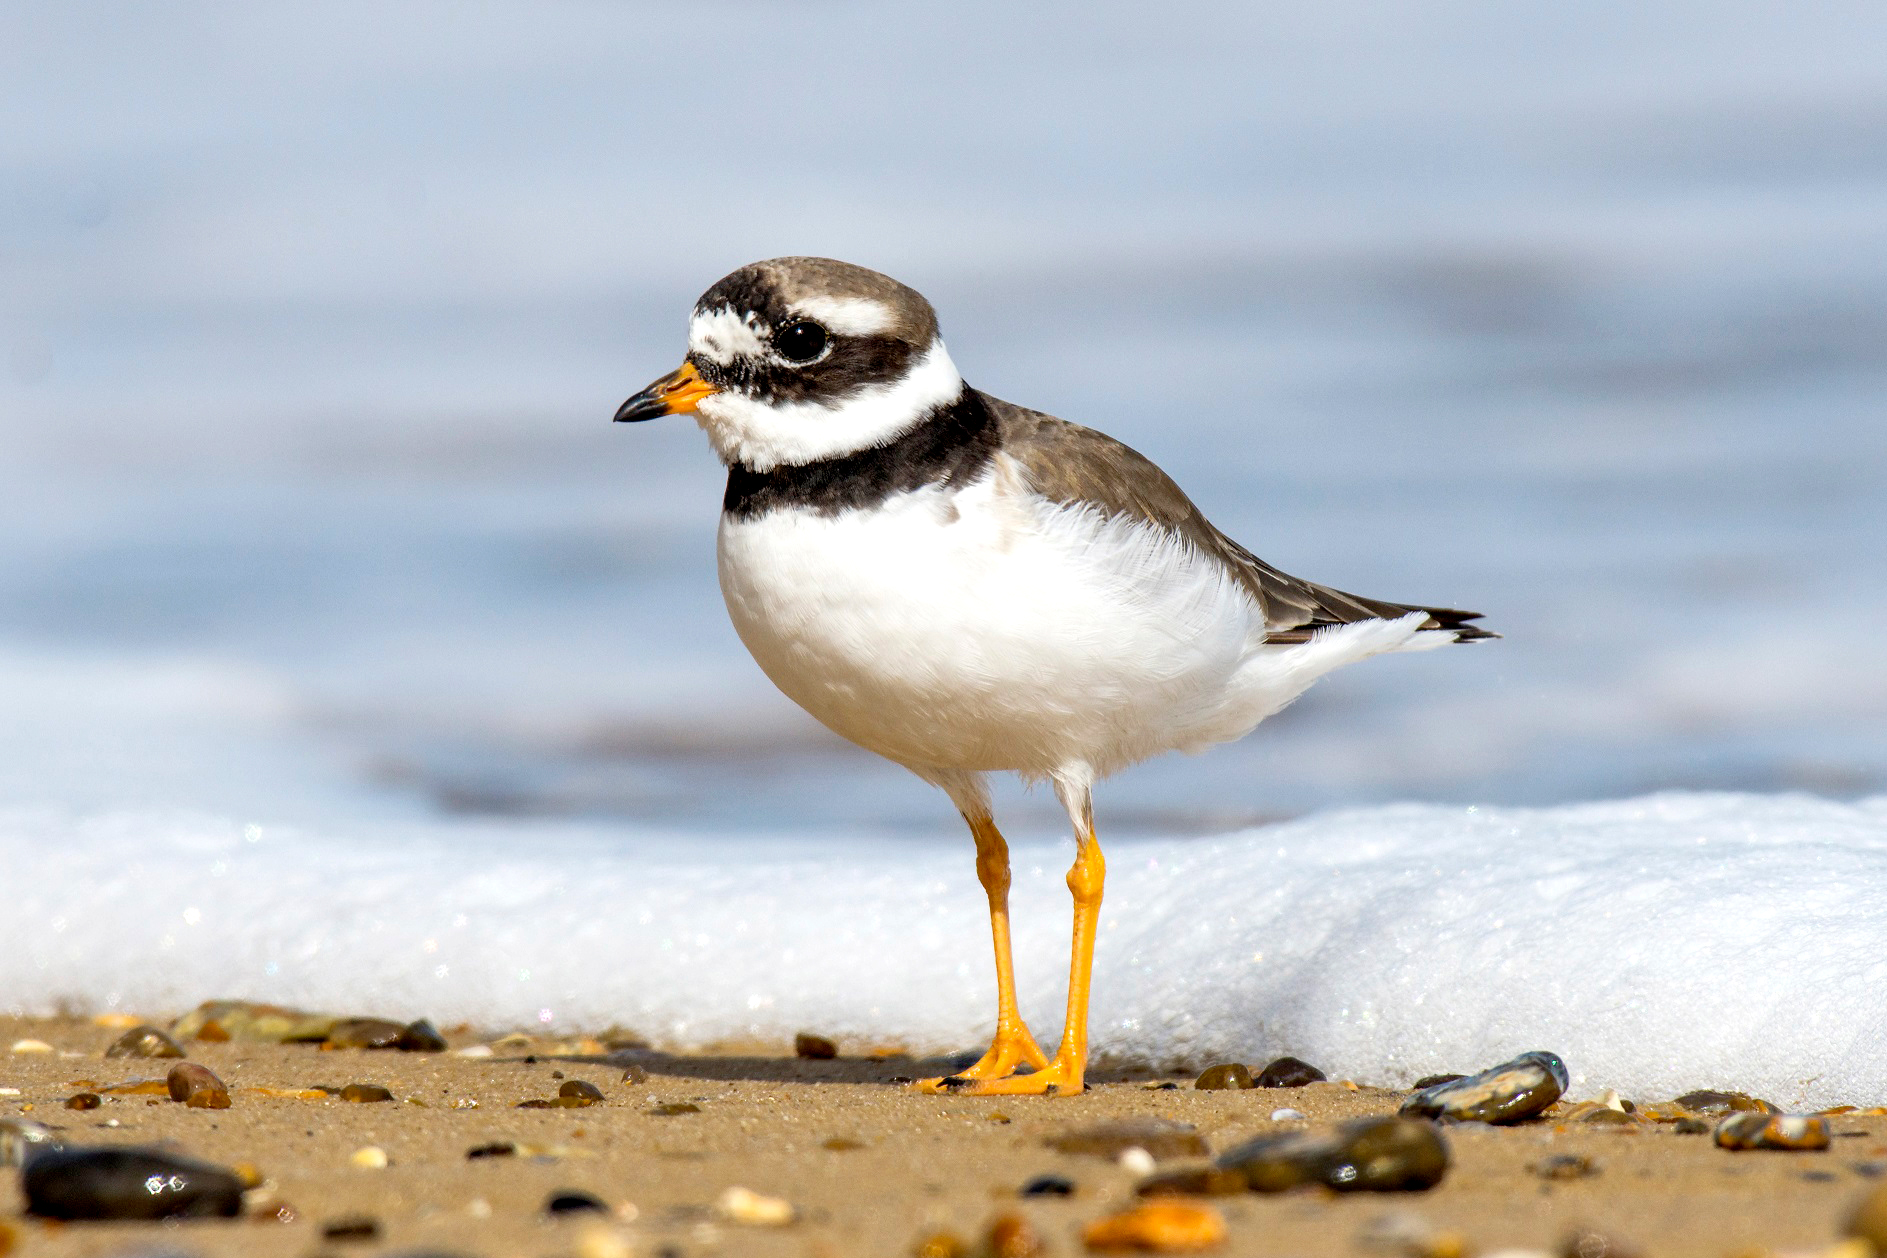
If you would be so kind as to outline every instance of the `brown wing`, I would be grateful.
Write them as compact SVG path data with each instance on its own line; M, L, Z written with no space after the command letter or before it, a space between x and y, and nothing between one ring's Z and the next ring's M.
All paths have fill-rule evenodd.
M1463 642L1500 636L1466 623L1479 618L1479 613L1389 602L1357 596L1295 578L1268 565L1213 526L1171 478L1138 452L1105 434L984 395L1002 431L1002 449L1022 466L1032 489L1055 502L1090 502L1112 515L1136 518L1179 535L1203 552L1220 560L1250 592L1265 617L1268 643L1305 643L1319 627L1375 619L1395 619L1419 610L1428 614L1422 629L1455 630L1455 640Z

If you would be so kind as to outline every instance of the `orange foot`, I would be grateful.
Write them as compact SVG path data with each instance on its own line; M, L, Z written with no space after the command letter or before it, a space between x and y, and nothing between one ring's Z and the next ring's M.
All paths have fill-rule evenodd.
M1085 1062L1071 1061L1058 1056L1054 1061L1028 1075L1010 1074L998 1077L978 1077L967 1071L953 1076L917 1081L913 1086L917 1091L935 1094L951 1094L977 1096L1014 1095L1064 1096L1081 1094L1085 1089Z

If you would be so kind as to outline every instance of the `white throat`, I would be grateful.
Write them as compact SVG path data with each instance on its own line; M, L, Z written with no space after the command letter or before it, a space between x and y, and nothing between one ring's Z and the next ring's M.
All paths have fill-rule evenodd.
M801 401L765 404L733 391L712 394L700 400L695 415L721 460L762 471L853 453L885 444L912 427L923 415L960 397L964 384L940 337L895 381L868 387L832 404Z

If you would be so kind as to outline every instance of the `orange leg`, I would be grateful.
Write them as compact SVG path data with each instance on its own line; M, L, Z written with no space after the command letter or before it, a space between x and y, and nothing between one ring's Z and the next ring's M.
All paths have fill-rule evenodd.
M998 1018L992 1046L979 1061L951 1079L986 1080L1011 1076L1020 1063L1039 1071L1049 1063L1022 1020L1016 996L1008 911L1010 868L1007 844L987 812L965 812L977 847L977 872L988 899L995 956L998 993ZM955 1085L940 1079L919 1081L919 1090L940 1091Z
M1074 901L1074 923L1067 1016L1056 1058L1029 1075L981 1076L968 1072L945 1079L921 1081L916 1087L927 1092L949 1091L972 1095L1074 1095L1084 1091L1087 1059L1087 1026L1093 953L1105 875L1105 862L1093 829L1086 790L1064 797L1077 821L1077 854L1066 880Z

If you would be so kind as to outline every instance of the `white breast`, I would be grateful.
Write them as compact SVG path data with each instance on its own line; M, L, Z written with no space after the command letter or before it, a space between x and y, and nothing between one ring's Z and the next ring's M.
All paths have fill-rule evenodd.
M1079 763L1100 776L1168 749L1190 749L1240 736L1328 669L1359 655L1324 639L1301 647L1266 647L1256 606L1215 563L1160 529L1050 502L1020 488L1012 466L999 456L993 471L962 490L927 489L894 497L880 509L826 516L807 510L776 511L751 519L724 518L719 541L720 578L733 624L761 667L786 694L839 734L914 769L1016 770L1034 776ZM1393 632L1360 653L1393 648L1409 636L1400 623L1372 622Z

